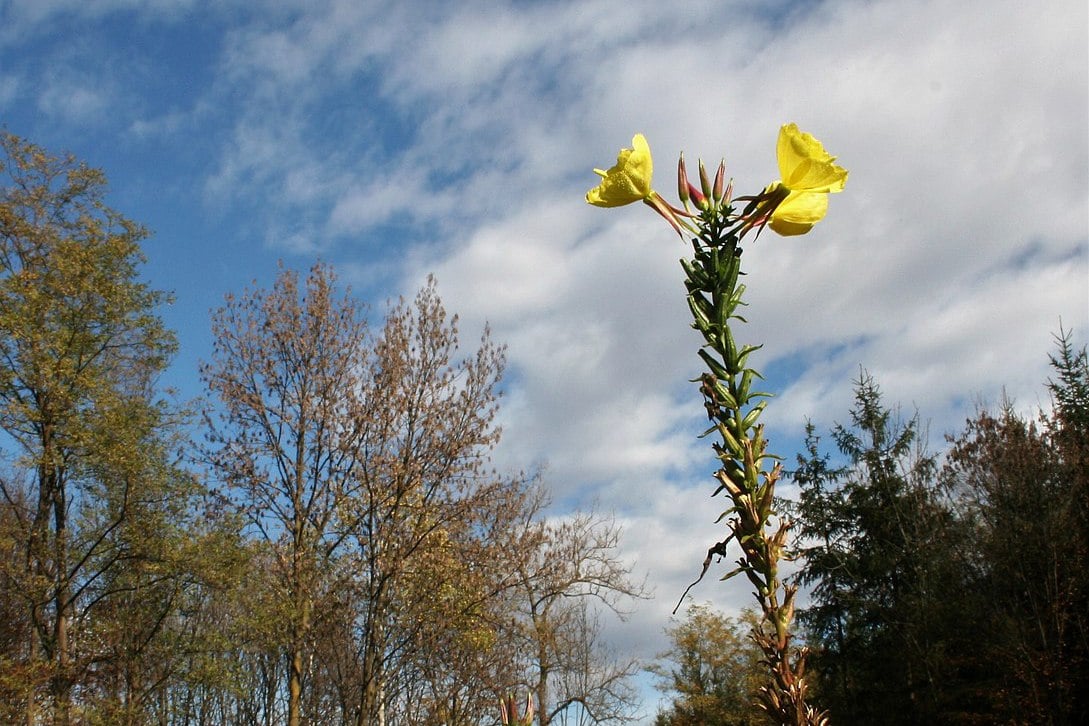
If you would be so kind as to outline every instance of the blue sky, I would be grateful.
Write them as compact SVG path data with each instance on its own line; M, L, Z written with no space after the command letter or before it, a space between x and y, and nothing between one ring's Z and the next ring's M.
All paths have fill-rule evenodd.
M252 281L268 285L279 261L302 270L321 257L379 314L387 297L410 294L433 272L448 308L461 314L465 341L471 345L487 320L510 354L499 465L516 469L545 463L558 508L596 502L626 525L624 553L658 592L611 635L620 646L653 656L673 604L716 536L709 450L696 439L701 408L690 380L699 370L676 262L686 249L648 208L588 208L582 196L637 131L648 136L657 164L656 188L671 198L675 157L725 159L740 193L754 192L777 177L773 148L779 125L792 120L821 139L852 175L822 224L806 237L783 239L767 233L746 251L750 308L744 339L766 343L755 362L778 395L765 414L776 451L792 459L806 416L823 428L848 418L852 379L864 365L892 402L919 409L936 448L982 402L995 403L1004 393L1025 410L1046 402L1047 355L1060 319L1082 345L1089 327L1089 25L1084 0L1060 0L1034 5L1017 0L828 0L824 2L687 2L674 9L653 0L476 3L277 0L0 0L0 121L7 129L55 151L67 150L108 172L112 205L151 228L145 277L177 298L164 314L183 346L168 381L187 395L198 394L197 361L210 353L209 311ZM728 611L748 603L746 587L710 583L695 593Z

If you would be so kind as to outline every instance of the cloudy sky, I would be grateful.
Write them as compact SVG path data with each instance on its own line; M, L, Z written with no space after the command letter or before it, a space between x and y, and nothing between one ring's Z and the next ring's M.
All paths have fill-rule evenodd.
M774 148L778 126L791 120L818 137L850 172L847 189L833 198L828 218L806 237L786 239L767 233L746 251L751 321L739 338L766 345L754 360L777 395L766 413L774 450L792 461L806 416L823 429L849 416L852 378L865 366L890 402L921 413L936 448L981 401L995 403L1004 393L1025 409L1046 403L1047 356L1061 321L1082 346L1089 331L1089 25L1085 0L860 0L664 3L652 0L462 2L323 0L0 0L0 125L54 151L68 150L109 174L112 205L151 228L146 279L177 297L164 315L183 345L168 382L190 396L199 393L196 366L210 351L208 311L252 281L268 285L279 261L302 270L319 258L332 263L360 298L381 308L389 296L411 295L431 272L448 307L461 314L465 341L475 341L486 320L510 350L499 464L515 469L544 465L558 513L596 502L626 526L624 553L658 593L611 633L618 647L652 656L673 605L715 537L710 450L696 440L702 409L690 379L700 371L676 262L687 250L645 206L603 211L586 205L582 196L637 131L647 135L657 162L656 188L670 198L676 154L725 161L740 193L754 192L777 177ZM747 603L746 587L708 582L695 595L730 612Z

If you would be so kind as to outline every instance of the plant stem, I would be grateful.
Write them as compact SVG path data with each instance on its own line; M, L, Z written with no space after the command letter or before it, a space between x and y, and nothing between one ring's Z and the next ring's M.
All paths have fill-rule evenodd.
M804 702L808 686L804 676L807 648L792 648L790 628L793 618L796 585L784 584L779 577L779 561L783 558L791 523L778 517L774 509L774 489L782 468L777 462L765 471L764 462L778 459L767 452L762 423L757 423L769 394L752 390L752 382L763 377L746 363L749 356L761 346L738 346L730 326L731 320L746 322L737 310L744 305L740 240L752 227L735 216L729 203L710 203L701 213L692 242L694 256L681 262L686 274L686 289L694 326L706 340L699 353L708 370L697 379L711 426L702 436L717 432L721 440L712 444L721 465L715 476L720 484L714 495L725 491L731 505L722 515L731 533L709 553L721 555L730 539L737 541L743 554L727 578L743 573L752 584L763 615L752 636L763 651L770 678L757 695L759 704L776 724L825 725L829 718Z

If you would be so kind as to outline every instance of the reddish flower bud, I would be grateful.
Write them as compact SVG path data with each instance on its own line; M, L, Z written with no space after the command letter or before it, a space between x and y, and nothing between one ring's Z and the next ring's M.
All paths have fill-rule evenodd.
M691 200L701 209L706 209L707 201L706 197L696 188L692 185L688 183L688 190Z
M721 202L723 198L725 167L724 161L720 161L714 182L712 198L717 203Z

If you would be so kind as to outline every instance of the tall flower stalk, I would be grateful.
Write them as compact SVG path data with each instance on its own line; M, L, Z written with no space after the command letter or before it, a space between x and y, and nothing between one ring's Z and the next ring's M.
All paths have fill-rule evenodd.
M668 203L651 187L653 167L648 143L640 134L633 139L633 149L622 151L614 168L600 172L602 183L586 195L588 203L609 208L642 201L656 210L692 246L692 257L681 259L692 325L705 339L698 353L706 369L697 379L710 426L702 436L717 435L712 445L719 464L714 495L724 494L730 504L718 518L729 528L727 537L710 548L702 569L705 574L714 556L728 556L731 541L741 549L737 564L723 579L744 575L752 585L763 616L752 636L763 652L770 676L756 697L771 720L780 724L827 724L828 716L807 703L806 648L793 645L791 632L797 588L780 577L780 563L785 560L791 522L776 515L774 492L782 470L777 458L768 452L761 418L768 394L752 388L763 376L747 362L760 345L737 343L732 326L746 322L739 312L743 306L742 241L749 235L758 236L766 225L783 236L804 234L826 215L828 193L842 191L848 175L813 137L789 123L780 130L777 152L781 178L755 196L732 198L732 184L725 181L725 165L720 163L713 179L699 162L699 188L689 182L683 155L678 165L679 208Z

